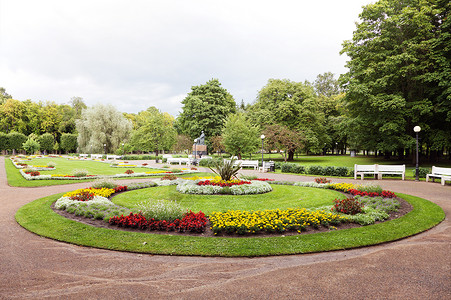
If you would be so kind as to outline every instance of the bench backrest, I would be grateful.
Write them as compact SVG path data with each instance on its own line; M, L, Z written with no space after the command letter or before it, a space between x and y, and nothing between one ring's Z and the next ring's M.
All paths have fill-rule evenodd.
M432 166L432 174L443 175L447 175L451 176L451 168L438 167Z
M405 172L405 165L378 165L378 171L381 172Z
M259 161L257 160L242 160L241 163L244 164L248 164L253 165L257 164L257 166Z
M376 165L359 165L355 164L355 166L354 171L357 172L375 172L376 170Z

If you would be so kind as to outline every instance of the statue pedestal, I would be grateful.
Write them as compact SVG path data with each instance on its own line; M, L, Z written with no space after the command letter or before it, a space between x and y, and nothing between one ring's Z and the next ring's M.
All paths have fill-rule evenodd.
M198 157L200 156L207 155L207 146L205 145L193 145L192 150L194 155Z

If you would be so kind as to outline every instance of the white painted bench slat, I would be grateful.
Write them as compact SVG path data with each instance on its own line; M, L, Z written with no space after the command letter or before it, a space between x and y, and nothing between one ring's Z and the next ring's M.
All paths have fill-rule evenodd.
M405 180L405 165L380 165L376 164L372 165L361 165L355 164L354 171L354 179L357 179L357 176L361 175L361 180L363 180L365 174L371 174L376 175L378 179L382 179L382 176L385 175L391 174L392 175L400 175L402 176L402 180Z
M451 181L451 168L447 168L441 167L432 166L432 170L431 174L427 174L426 177L426 182L428 182L430 177L432 177L432 181L435 181L435 178L440 178L441 180L441 185L445 185L445 181Z

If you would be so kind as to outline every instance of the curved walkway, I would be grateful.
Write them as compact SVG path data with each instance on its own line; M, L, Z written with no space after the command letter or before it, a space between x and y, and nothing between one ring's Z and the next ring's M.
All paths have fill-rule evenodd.
M395 242L353 250L313 254L257 258L176 257L117 252L83 247L63 243L40 237L20 227L14 220L14 214L22 205L41 197L86 186L86 183L36 188L14 188L7 185L4 164L4 156L0 158L0 299L34 299L53 298L76 299L163 299L167 298L259 299L445 299L451 299L451 229L449 217L451 210L451 187L432 183L392 180L377 181L384 188L429 199L442 207L447 217L442 223L427 232ZM313 177L267 174L263 175L281 180L300 180L311 181ZM333 179L334 182L355 182L351 180Z

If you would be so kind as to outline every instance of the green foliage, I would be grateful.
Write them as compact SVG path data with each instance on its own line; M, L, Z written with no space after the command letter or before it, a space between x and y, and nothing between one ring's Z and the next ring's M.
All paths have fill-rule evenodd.
M76 169L72 171L72 175L76 177L84 177L88 175L88 171L85 169Z
M39 136L38 140L40 145L40 150L49 152L53 150L54 143L55 143L53 135L49 133L45 133L40 136Z
M256 101L249 109L249 119L262 127L275 124L283 125L290 129L298 132L302 132L305 137L305 141L304 145L306 150L316 152L321 151L326 138L324 129L322 125L324 117L320 110L313 87L308 84L288 80L270 79L265 87L260 90ZM292 160L294 151L290 151L288 160Z
M362 192L375 193L382 193L382 188L378 185L368 184L370 185L359 185L356 189Z
M77 141L78 135L76 134L63 133L61 137L60 149L65 151L68 152L75 152L77 148L78 144Z
M432 169L428 168L419 167L419 178L426 178L427 173L428 174L431 174L431 170ZM416 175L416 171L415 167L412 171L412 176L415 177Z
M240 164L234 166L236 160L232 159L231 160L227 160L213 161L214 168L210 167L209 167L211 171L220 176L222 180L227 181L231 180L233 177L237 177L237 174L241 167Z
M82 111L81 118L76 120L76 126L78 133L78 144L81 152L90 153L92 144L93 152L104 153L104 144L106 144L107 153L113 152L120 147L122 143L126 141L132 129L132 123L123 116L123 114L118 111L111 105L105 105L99 104Z
M2 132L0 132L0 151L5 150L11 149L9 147L9 137L6 133Z
M177 134L173 125L174 121L173 117L166 113L162 113L156 107L149 107L146 111L142 111L136 116L135 123L137 128L133 131L130 144L137 150L146 151L151 151L170 150L177 141Z
M193 86L190 92L182 102L183 106L182 111L177 119L176 124L178 133L187 135L193 139L198 138L203 130L207 139L211 137L220 135L226 119L229 114L236 112L236 104L232 96L227 90L222 87L220 82L216 79L212 79L203 85Z
M241 158L242 154L251 153L257 150L260 142L259 131L258 127L251 125L251 124L242 113L236 113L228 116L222 133L223 141L226 151Z
M345 98L350 115L348 132L356 143L367 149L379 149L391 151L401 148L414 148L414 136L413 127L419 124L422 128L422 142L432 146L436 150L451 147L451 77L449 55L450 36L449 1L426 0L414 1L381 0L376 3L365 6L352 39L344 42L342 52L351 58L347 64L349 71L340 78L346 89Z
M187 212L187 209L182 207L178 203L174 201L160 200L149 200L144 202L143 202L138 205L138 209L142 212L142 215L148 219L154 218L156 220L162 220L173 221L177 219L181 220Z
M31 138L28 138L27 141L22 144L22 148L29 154L33 154L40 149L40 143Z
M9 142L8 143L9 149L19 150L23 149L23 144L27 141L27 137L22 133L14 132L10 132L8 135Z

